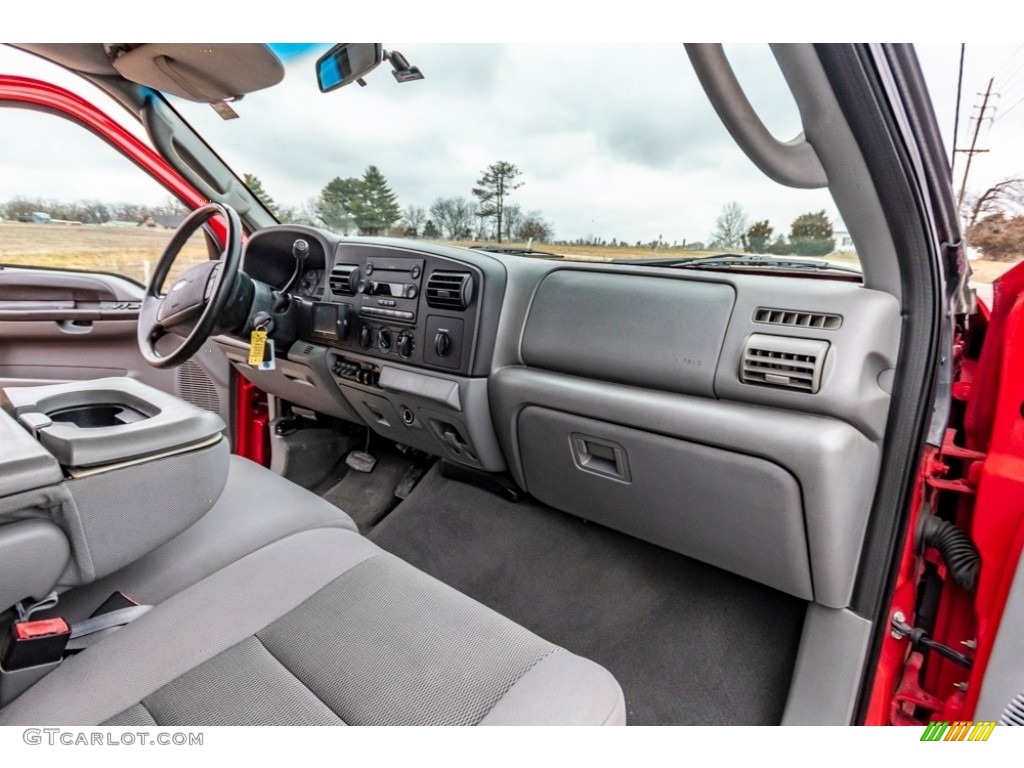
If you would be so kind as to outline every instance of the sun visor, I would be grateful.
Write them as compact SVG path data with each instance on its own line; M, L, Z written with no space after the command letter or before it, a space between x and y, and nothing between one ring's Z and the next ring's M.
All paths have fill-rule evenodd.
M277 84L284 78L285 70L279 59L265 44L220 44L147 43L138 46L124 53L114 60L113 65L123 77L133 82L192 101L203 102L217 102L236 97Z

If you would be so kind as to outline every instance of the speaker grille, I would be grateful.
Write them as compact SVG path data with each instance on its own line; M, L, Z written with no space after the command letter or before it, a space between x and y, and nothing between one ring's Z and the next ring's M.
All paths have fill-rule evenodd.
M220 401L216 385L203 368L193 360L187 360L176 370L176 389L179 397L196 406L219 414L221 409Z

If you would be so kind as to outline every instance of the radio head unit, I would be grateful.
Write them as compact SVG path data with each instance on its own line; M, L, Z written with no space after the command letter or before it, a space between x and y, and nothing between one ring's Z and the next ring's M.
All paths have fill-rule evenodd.
M412 324L416 322L418 302L424 270L424 259L398 257L368 258L356 291L360 316L400 323Z

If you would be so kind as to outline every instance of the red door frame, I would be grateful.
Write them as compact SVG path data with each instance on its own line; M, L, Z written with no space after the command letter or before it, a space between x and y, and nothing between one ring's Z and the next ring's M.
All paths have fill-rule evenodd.
M960 669L956 677L966 678L966 693L951 691L949 682L934 674L926 682L912 669L910 675L903 674L913 657L908 657L908 640L886 634L877 667L865 724L882 725L892 722L896 695L923 704L934 711L933 720L965 720L973 717L1008 595L1024 548L1024 264L1019 264L995 281L992 311L979 304L977 322L972 323L972 333L984 333L983 346L978 360L965 360L961 378L953 395L967 402L963 431L967 447L983 456L964 481L976 491L973 505L963 505L956 523L969 532L981 556L980 576L975 594L943 594L946 623L939 622L937 639L960 648L963 640L975 641L972 667L967 675ZM909 534L903 551L899 575L890 606L889 617L898 611L912 618L921 558ZM916 519L920 512L921 491L938 458L938 449L929 449L923 459L908 530L916 531ZM937 658L938 667L950 665Z
M175 170L157 153L124 127L83 98L59 86L31 78L7 75L0 75L0 104L15 104L43 110L77 123L99 136L127 158L154 178L190 208L194 209L210 202Z

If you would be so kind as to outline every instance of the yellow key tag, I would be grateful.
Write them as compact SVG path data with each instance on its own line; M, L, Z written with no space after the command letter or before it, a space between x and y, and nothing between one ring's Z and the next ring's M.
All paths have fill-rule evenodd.
M264 356L267 333L265 329L260 328L252 330L250 341L250 348L248 362L249 366L258 366L263 362Z

